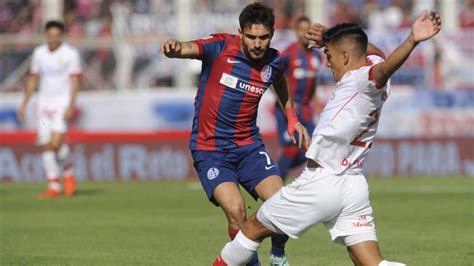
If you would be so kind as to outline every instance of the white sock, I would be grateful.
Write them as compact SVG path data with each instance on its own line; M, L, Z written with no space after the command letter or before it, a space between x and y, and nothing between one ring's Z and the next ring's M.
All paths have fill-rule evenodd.
M42 157L43 165L46 175L47 179L53 181L58 179L60 172L60 170L59 165L56 159L56 153L52 151L46 151L42 153ZM55 183L53 182L48 182L51 183Z
M254 256L260 245L260 243L254 241L248 238L239 230L235 238L232 242L228 242L221 251L220 256L229 266L233 266L245 264L247 262Z
M378 266L406 266L406 264L398 262L392 262L384 260L380 262Z

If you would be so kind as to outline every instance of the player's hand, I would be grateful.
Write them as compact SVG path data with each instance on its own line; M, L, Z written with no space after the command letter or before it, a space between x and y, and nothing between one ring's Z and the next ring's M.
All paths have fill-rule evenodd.
M411 38L417 43L431 38L439 32L441 28L441 20L439 14L434 11L429 12L425 9L412 25L411 30Z
M64 114L64 118L66 121L70 121L72 118L74 114L74 108L73 106L69 106L66 110Z
M299 122L297 122L293 127L293 129L291 133L289 132L291 138L294 144L298 144L298 148L302 148L303 147L306 149L308 149L311 142L310 137L306 128ZM297 132L298 134L298 142L296 142L296 140L294 136L294 132Z
M311 26L311 27L309 31L305 34L305 38L312 42L310 44L307 48L321 48L325 46L325 44L323 40L323 35L324 33L327 29L327 27L321 24L317 23L316 23Z
M26 107L23 104L19 109L17 113L17 117L20 122L23 123L25 120Z
M182 49L182 45L180 41L174 39L170 39L165 42L166 43L161 44L160 49L159 51L169 57L170 56L178 55L180 54Z

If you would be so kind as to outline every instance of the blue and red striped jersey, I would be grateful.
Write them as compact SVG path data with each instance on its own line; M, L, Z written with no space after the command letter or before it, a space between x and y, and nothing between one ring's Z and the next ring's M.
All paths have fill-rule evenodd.
M289 82L289 86L292 94L292 98L295 104L295 110L299 118L303 121L307 121L312 120L314 114L312 109L311 101L315 92L317 81L317 75L322 63L322 58L320 52L316 49L311 49L309 50L302 48L296 41L283 51L281 55L284 69Z
M190 150L223 150L247 145L262 141L256 122L258 106L263 93L268 89L273 82L283 78L283 70L281 66L281 59L278 51L270 48L262 59L258 61L253 61L248 58L242 48L240 36L228 34L215 34L206 38L192 41L199 46L199 55L197 59L202 60L202 66L195 103L195 112L193 120L190 145Z

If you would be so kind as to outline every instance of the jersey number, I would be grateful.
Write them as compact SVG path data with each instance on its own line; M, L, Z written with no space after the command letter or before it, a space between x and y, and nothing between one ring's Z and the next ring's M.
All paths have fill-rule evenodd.
M271 164L271 160L269 156L266 152L262 151L260 151L259 154L261 154L265 155L267 161L267 165L270 166Z
M366 128L366 129L361 132L351 143L351 145L360 146L358 147L366 148L367 144L367 142L364 142L360 140L364 134L366 134L374 124L376 124L379 118L379 113L380 115L379 109L376 109L369 114L369 116L373 118L373 121L370 122ZM371 144L370 142L369 146L369 148Z

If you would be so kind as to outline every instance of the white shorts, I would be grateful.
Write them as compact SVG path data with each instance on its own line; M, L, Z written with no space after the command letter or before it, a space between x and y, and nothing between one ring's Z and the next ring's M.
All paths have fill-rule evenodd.
M373 216L373 211L370 204L369 197L368 185L364 176L360 174L346 174L337 176L322 168L306 168L301 175L290 184L282 188L261 206L257 214L257 219L265 226L274 232L286 234L291 237L297 239L312 226L322 222L329 231L333 241L343 244L346 236L360 235L364 237L356 242L371 240L377 241Z
M68 107L51 107L49 108L43 107L38 109L38 114L37 137L37 143L40 145L44 145L50 142L52 133L54 132L59 133L65 133L67 129L67 123L64 117L65 112Z

